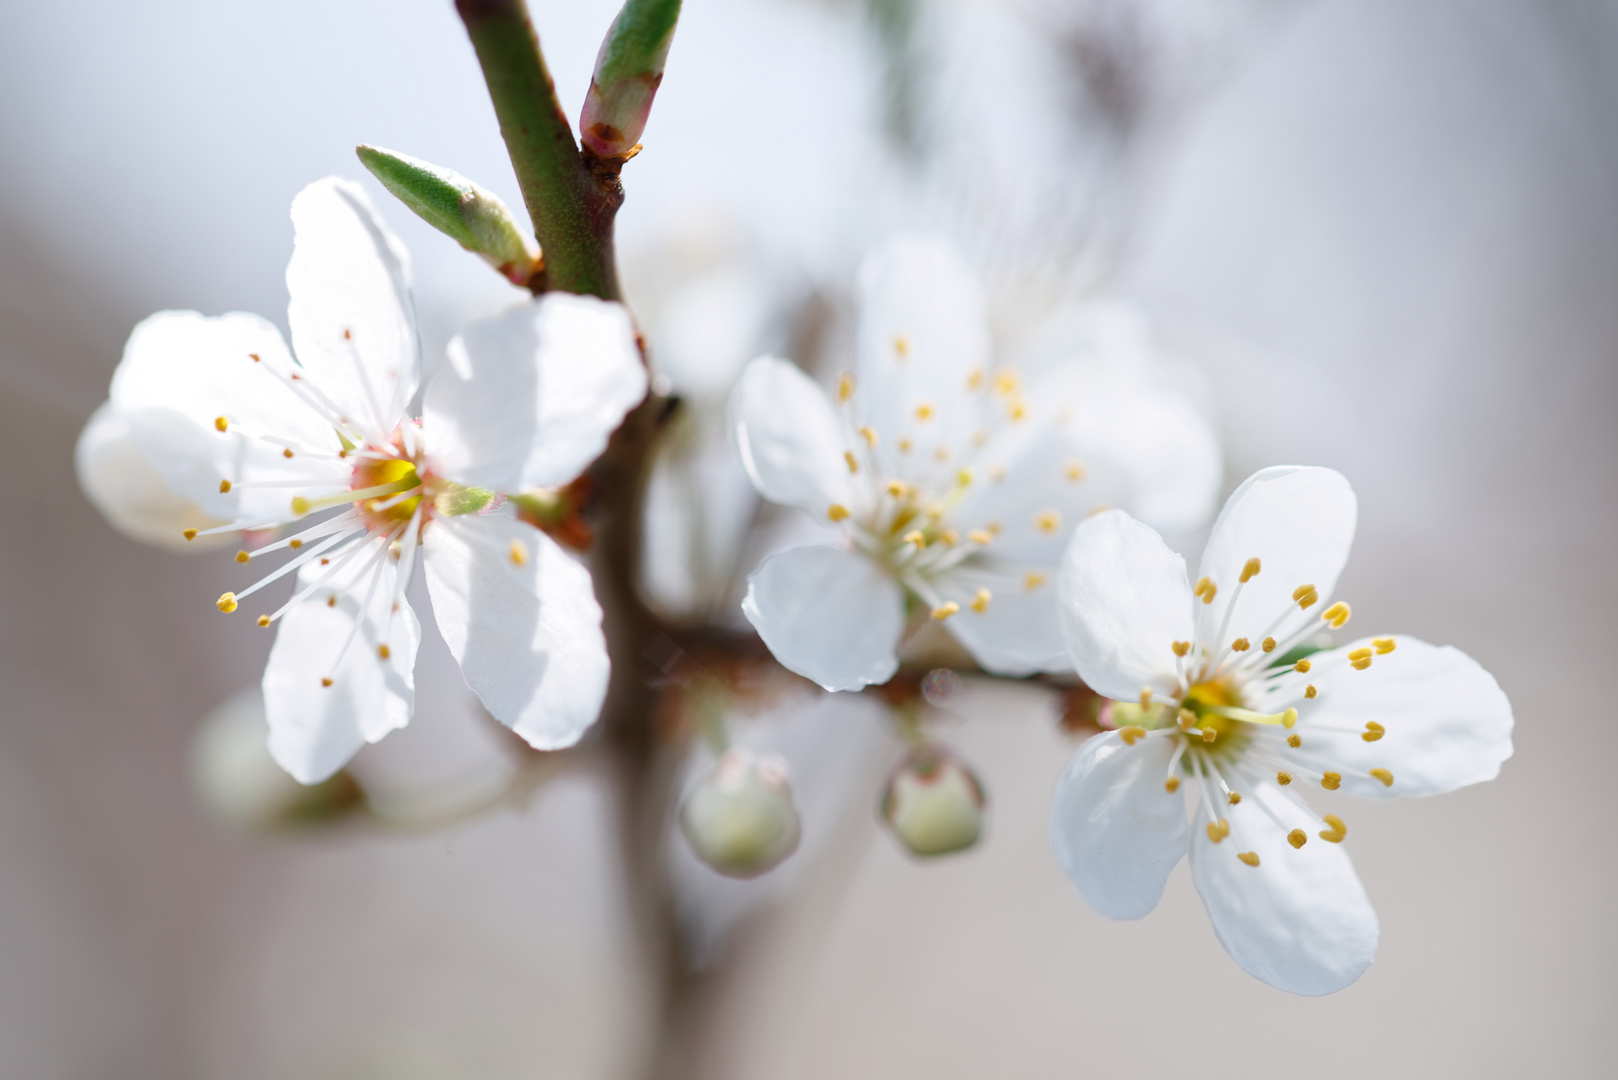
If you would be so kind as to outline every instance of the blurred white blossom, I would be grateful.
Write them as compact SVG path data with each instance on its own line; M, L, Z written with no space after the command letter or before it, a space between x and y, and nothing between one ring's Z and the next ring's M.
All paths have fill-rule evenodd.
M1213 528L1194 586L1184 563L1150 528L1117 511L1096 516L1076 530L1063 564L1060 592L1065 635L1080 677L1114 702L1108 707L1116 729L1085 741L1059 783L1050 828L1057 859L1086 902L1112 919L1139 919L1156 906L1172 868L1189 852L1192 874L1221 944L1250 973L1274 986L1300 994L1326 994L1352 983L1373 960L1379 933L1377 918L1341 844L1348 827L1337 814L1316 814L1294 793L1307 784L1366 798L1433 795L1494 778L1511 751L1512 708L1492 677L1467 655L1406 637L1372 637L1293 660L1288 651L1350 620L1349 605L1330 601L1353 539L1358 507L1348 480L1330 469L1282 466L1258 471L1233 493Z

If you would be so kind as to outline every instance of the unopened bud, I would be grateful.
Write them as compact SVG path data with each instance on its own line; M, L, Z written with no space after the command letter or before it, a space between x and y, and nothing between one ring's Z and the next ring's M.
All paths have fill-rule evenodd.
M681 828L699 859L718 872L734 878L752 878L775 868L797 849L801 826L784 763L776 757L755 758L745 750L733 749L687 794L679 816Z
M268 749L268 728L261 690L255 687L227 701L205 719L191 747L191 776L198 799L212 816L232 827L261 832L331 821L363 805L363 791L349 774L343 771L318 784L305 787L276 764Z
M680 0L628 0L609 29L598 54L592 80L580 118L581 139L587 152L602 158L625 158L636 146L644 130L661 79L680 11Z
M982 785L971 770L937 747L924 747L912 752L890 776L880 806L880 814L900 843L915 856L939 856L973 847L981 835L986 799Z
M458 173L424 161L381 148L362 145L355 149L360 160L375 177L419 217L483 258L515 284L526 284L537 268L540 255L536 245L499 198Z

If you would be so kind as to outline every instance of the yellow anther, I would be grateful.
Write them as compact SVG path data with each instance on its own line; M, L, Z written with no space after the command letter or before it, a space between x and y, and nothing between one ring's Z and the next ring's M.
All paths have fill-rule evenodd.
M1151 708L1152 704L1153 692L1149 687L1143 687L1139 696L1139 707L1144 711Z
M1248 559L1245 563L1240 575L1239 580L1241 583L1245 583L1260 573L1261 569L1261 562L1259 558L1255 557Z
M857 430L860 435L865 441L870 448L874 448L878 445L879 437L875 429L869 426L863 426Z
M185 540L190 541L195 539L198 534L198 530L195 528L186 528L182 534Z
M940 538L947 546L952 547L956 546L959 542L959 533L954 529L945 529L940 532Z
M1318 835L1323 839L1332 843L1340 843L1346 836L1346 825L1339 816L1332 814L1324 814L1322 819L1329 829L1320 831Z
M289 548L294 551L300 549L304 542L299 539L293 539L289 541Z
M1230 805L1237 805L1242 801L1242 797L1239 793L1232 791L1227 794L1227 800Z
M1306 699L1312 699L1316 697L1318 693L1317 689L1312 683L1306 686L1304 695Z
M248 563L251 557L249 552L245 550L239 550L235 556L235 561L240 564L244 564Z
M993 539L993 534L985 530L977 529L968 532L968 540L974 544L983 545L989 544Z
M943 507L936 503L930 503L924 507L924 512L931 522L937 523L943 517L944 511Z
M1180 781L1178 777L1168 777L1163 784L1166 792L1171 794L1176 793L1180 785Z
M1223 840L1229 833L1230 827L1226 819L1218 819L1217 822L1211 822L1206 825L1206 832L1210 841L1216 844Z
M1132 725L1119 729L1119 734L1125 743L1130 746L1134 745L1136 741L1146 736L1147 730L1143 727L1136 725Z
M1059 528L1061 523L1061 517L1058 511L1052 509L1039 512L1034 518L1034 526L1040 531L1048 534L1056 532Z
M334 594L328 596L327 605L330 608L334 608L337 602L336 595Z
M1296 734L1292 734L1287 737L1286 741L1289 747L1296 749L1301 746L1301 740L1300 736Z
M897 447L901 454L909 454L913 448L913 442L907 436L898 440Z
M857 474L859 470L857 460L852 451L844 451L844 459L848 469L851 474Z
M1391 787L1394 780L1393 774L1388 770L1384 768L1374 768L1369 771L1369 775L1379 780L1387 787Z
M1185 657L1188 653L1192 643L1185 641L1174 641L1171 646L1174 655L1178 657Z
M227 431L228 427L228 421L226 417L222 415L215 418L214 423L216 430L222 433Z
M925 422L931 419L935 414L934 408L930 403L922 402L915 407L914 414L917 420Z
M238 605L234 592L224 592L216 602L216 607L223 613L231 613L237 610Z
M902 543L914 545L918 550L927 546L927 544L924 534L919 530L911 530L902 537Z
M272 623L268 614L261 614L256 620L258 627L267 627Z
M1260 858L1258 854L1252 851L1248 852L1238 853L1238 859L1245 864L1251 867L1256 867L1260 865Z
M1318 601L1318 593L1313 584L1307 584L1298 587L1292 595L1292 599L1299 605L1301 609L1306 609Z
M837 389L838 402L847 402L852 398L855 388L854 376L850 373L844 372L839 377Z
M1367 742L1374 742L1379 740L1385 735L1385 728L1380 724L1374 721L1368 721L1365 725L1366 730L1361 734L1361 738Z
M936 621L942 621L946 620L957 613L960 609L959 603L952 601L946 601L945 603L934 608L931 613L931 617Z
M1321 618L1334 629L1339 629L1348 622L1351 615L1351 606L1344 602L1338 601L1329 606L1322 614Z
M295 515L301 516L307 514L311 507L308 499L301 496L294 496L290 502L290 508Z
M227 493L232 489L232 483L227 479L221 479L219 486L219 493Z
M980 368L974 368L969 374L966 381L966 386L969 391L976 391L982 387L984 380L984 371Z
M893 348L897 358L902 361L908 358L910 350L910 345L907 338L902 335L894 337L893 344Z
M1020 389L1020 376L1016 370L1009 368L1004 368L996 374L993 384L995 392L1005 396L1012 395Z
M1046 583L1047 579L1045 574L1035 571L1029 571L1024 576L1023 583L1025 590L1031 591L1041 587Z
M997 521L991 521L984 526L990 534L997 537L1002 531L1002 525Z
M1276 775L1277 783L1282 786L1288 786L1292 781L1292 776L1288 773L1284 771L1278 771Z
M1205 743L1212 743L1218 738L1218 731L1212 726L1201 729L1201 737Z
M391 651L389 646L385 643L379 645L377 649L377 654L380 659L385 660L391 658Z
M1395 650L1396 646L1396 639L1389 637L1387 638L1376 638L1372 639L1372 645L1377 653L1385 655Z
M902 498L906 496L910 490L908 486L902 481L895 479L889 481L886 486L887 495L897 498Z
M1324 773L1320 782L1322 787L1327 790L1337 790L1340 786L1341 782L1341 778L1340 774L1328 771Z
M1015 422L1020 422L1026 419L1027 413L1026 403L1022 399L1018 398L1009 404L1007 414L1009 419Z
M1177 710L1177 723L1183 730L1190 731L1197 729L1197 716L1188 709L1182 707Z
M327 688L333 685L333 680L329 677L322 677L321 682L322 687Z
M1305 844L1308 838L1302 829L1295 828L1288 833L1287 838L1288 842L1296 849L1301 849Z
M1306 674L1311 670L1312 664L1307 658L1296 661L1294 665L1294 670L1299 673Z
M1261 644L1263 652L1268 653L1273 652L1277 646L1277 643L1273 637L1266 637Z
M1086 476L1086 470L1084 465L1080 462L1075 460L1067 463L1064 468L1064 475L1069 482L1081 482Z
M975 475L970 468L961 468L956 475L956 482L958 487L963 488L969 487L975 479Z
M950 453L948 448L944 446L940 446L935 449L933 456L935 460L940 463L946 462L950 458Z
M1006 477L1007 471L1004 466L995 466L990 472L990 478L991 482L998 483L1003 481Z
M988 431L980 428L974 432L971 438L971 442L974 447L980 448L986 445L990 437Z
M285 448L282 453L284 458L290 459L294 457L294 451L289 448Z
M1217 594L1217 585L1208 577L1201 577L1194 587L1194 595L1200 599L1206 604L1211 604Z
M1298 713L1296 709L1290 707L1281 714L1280 724L1285 728L1289 730L1295 726L1298 718Z
M1243 637L1235 640L1232 644L1232 650L1236 652L1244 652L1249 650L1251 646L1250 642L1247 638Z
M520 540L514 539L510 542L508 557L513 565L519 567L525 566L529 559L529 553L527 548Z
M1357 670L1364 670L1371 666L1373 655L1372 648L1361 648L1350 651L1347 656L1351 666Z
M839 522L847 519L851 516L849 510L841 504L835 503L829 506L827 513L827 517L834 522Z
M977 591L970 605L974 611L980 614L985 613L993 596L989 590L985 588L980 588Z

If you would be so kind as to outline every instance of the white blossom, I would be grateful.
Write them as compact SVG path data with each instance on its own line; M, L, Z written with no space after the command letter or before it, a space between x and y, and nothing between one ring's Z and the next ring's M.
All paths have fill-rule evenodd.
M1064 542L1079 519L1109 506L1129 506L1168 526L1195 525L1210 506L1218 481L1218 452L1212 433L1189 397L1139 372L1078 363L1061 351L1025 368L992 364L989 320L980 284L951 247L934 239L898 238L873 254L861 272L855 363L830 396L789 361L766 356L749 364L731 397L731 428L744 467L762 496L836 526L838 542L794 548L768 557L751 577L743 611L781 664L833 691L886 682L898 668L897 647L919 620L939 620L989 672L1017 675L1068 668L1058 629L1053 583Z
M1355 531L1357 501L1346 479L1330 469L1286 466L1264 469L1244 482L1226 503L1206 546L1196 582L1154 531L1119 511L1098 515L1077 528L1064 560L1060 585L1063 628L1079 676L1109 699L1116 729L1084 742L1058 785L1050 837L1060 865L1089 905L1113 919L1139 919L1156 906L1172 868L1189 852L1192 874L1221 944L1246 970L1269 984L1300 994L1328 994L1356 980L1375 956L1378 921L1341 843L1349 830L1340 816L1312 811L1298 793L1312 785L1364 798L1433 795L1493 778L1511 751L1511 707L1492 677L1464 653L1401 636L1369 637L1285 663L1289 650L1349 621L1350 607L1331 598Z
M438 625L467 682L493 715L539 749L570 745L595 720L605 691L608 661L589 573L539 531L504 512L504 493L566 484L588 466L647 386L628 317L618 304L554 293L464 330L422 396L421 416L411 415L421 368L405 250L373 213L360 187L332 178L311 185L294 200L295 249L287 271L293 356L272 324L252 315L162 311L135 327L113 381L109 409L133 434L133 447L172 493L223 524L185 533L268 536L297 523L290 535L236 555L243 564L283 551L292 557L256 583L221 595L216 606L229 614L283 576L296 575L292 598L255 616L260 626L280 625L263 680L272 754L297 779L310 784L333 774L360 748L410 720L419 623L404 593L420 560Z

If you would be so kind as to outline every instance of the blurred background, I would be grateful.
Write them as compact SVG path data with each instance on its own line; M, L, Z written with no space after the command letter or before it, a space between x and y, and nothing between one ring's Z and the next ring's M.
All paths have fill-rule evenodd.
M288 0L278 3L7 1L0 48L0 328L0 451L12 500L0 515L0 1076L56 1078L480 1080L637 1077L650 1054L678 1053L682 1075L724 1078L1198 1076L1606 1076L1618 1051L1614 843L1607 826L1606 642L1618 584L1618 7L1593 3L1084 0L689 0L619 225L628 293L673 384L700 406L753 351L839 332L852 272L868 245L901 228L948 232L988 274L1004 340L1041 297L1128 296L1198 368L1226 448L1226 490L1266 463L1319 463L1345 471L1360 494L1360 533L1342 588L1364 625L1458 645L1495 674L1517 709L1516 754L1495 782L1432 801L1348 805L1355 861L1383 921L1379 959L1356 985L1325 999L1294 998L1251 979L1216 944L1183 865L1154 915L1115 925L1084 908L1058 870L1044 840L1052 787L1073 748L1044 693L973 683L944 732L989 786L989 835L973 852L928 865L907 857L877 826L875 792L901 750L873 703L800 694L779 703L744 735L792 760L805 814L804 848L782 870L751 884L723 881L671 846L683 914L705 968L682 1005L680 1045L658 1049L601 776L574 769L491 817L435 832L354 829L255 840L223 824L197 795L193 746L205 716L257 680L269 638L211 610L229 555L170 555L126 541L89 506L73 477L73 448L136 320L161 307L256 311L283 324L291 196L320 175L362 177L411 250L429 363L459 326L522 295L388 199L353 159L355 143L376 143L458 169L520 205L476 63L448 0ZM423 643L417 720L355 763L369 783L428 786L499 773L505 749L433 639ZM576 115L613 2L530 0L564 105ZM671 608L732 602L654 555L648 586ZM684 453L722 472L724 455L694 444Z

